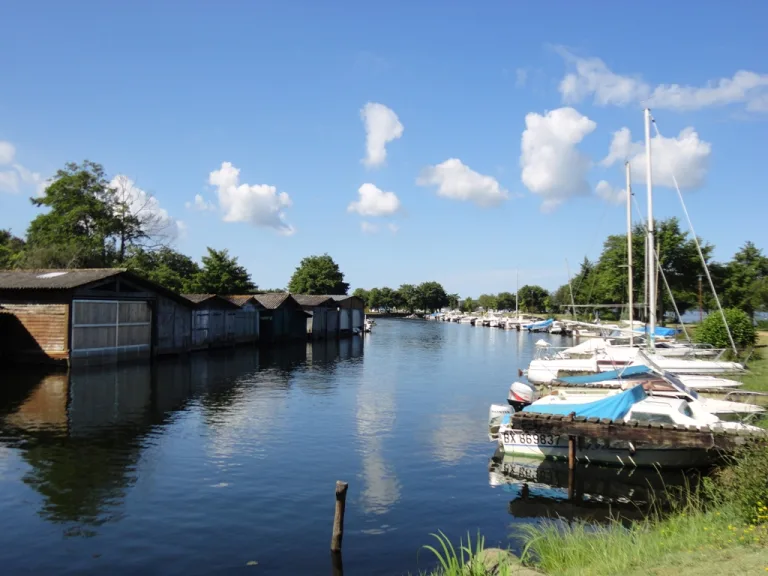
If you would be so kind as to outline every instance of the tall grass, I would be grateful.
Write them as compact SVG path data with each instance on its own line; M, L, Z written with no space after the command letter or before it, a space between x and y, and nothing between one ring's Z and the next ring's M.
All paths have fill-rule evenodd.
M567 576L581 574L607 575L625 573L639 567L650 568L670 554L723 550L731 547L768 544L768 451L762 447L739 454L733 467L727 469L701 489L693 490L689 488L666 515L654 511L647 519L626 527L617 520L603 527L580 522L568 525L560 521L545 521L540 524L521 527L519 533L527 543L523 553L523 561L549 574Z
M424 545L424 549L432 553L438 561L439 567L425 576L489 576L490 574L485 564L480 557L485 547L485 539L478 533L473 546L471 535L467 534L466 544L461 539L458 548L454 547L450 539L440 530L437 534L431 534L438 542L439 549L434 546ZM511 567L503 562L496 573L500 576L512 576Z

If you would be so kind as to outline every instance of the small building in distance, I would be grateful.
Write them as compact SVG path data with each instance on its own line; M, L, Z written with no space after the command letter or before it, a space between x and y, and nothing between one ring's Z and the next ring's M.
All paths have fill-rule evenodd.
M191 303L172 291L123 269L71 269L67 270L0 270L0 354L13 361L38 363L54 361L74 363L104 363L127 359L136 359L188 351L191 340Z
M195 350L228 346L233 346L235 342L235 331L236 315L239 310L239 306L225 297L213 294L184 294L183 297L190 301L193 307L192 316L191 349Z
M259 332L260 312L263 308L256 299L254 295L230 295L225 297L239 307L235 317L235 341L238 343L257 342L259 339Z
M340 324L339 329L340 335L348 335L356 333L361 333L364 325L365 309L365 304L363 300L355 296L347 295L335 295L331 297L336 301L339 306Z
M267 293L253 295L256 300L263 308L260 312L260 343L265 344L297 340L307 340L307 319L310 315L304 311L299 303L288 293Z
M339 314L337 302L331 296L319 295L292 294L292 296L310 316L307 320L307 334L309 338L314 340L326 338L334 338L338 337L338 320Z

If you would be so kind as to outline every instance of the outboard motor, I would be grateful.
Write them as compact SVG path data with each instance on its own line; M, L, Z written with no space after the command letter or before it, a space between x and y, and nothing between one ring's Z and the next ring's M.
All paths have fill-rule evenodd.
M512 407L515 412L520 411L526 406L531 404L536 398L536 390L532 384L520 382L514 382L510 387L508 398L508 404Z

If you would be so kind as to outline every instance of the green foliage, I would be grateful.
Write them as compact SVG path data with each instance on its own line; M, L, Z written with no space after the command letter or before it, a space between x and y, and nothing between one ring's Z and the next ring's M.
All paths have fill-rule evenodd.
M209 247L207 256L202 257L203 266L199 273L194 277L193 292L217 294L242 294L251 293L257 288L251 281L250 275L244 267L238 264L236 257L230 257L227 249L215 250Z
M744 348L754 345L757 340L757 334L751 320L747 314L741 310L735 309L725 309L724 313L732 335L737 347ZM697 329L694 338L698 342L708 343L717 348L730 348L730 343L725 326L719 311L708 315Z
M518 295L519 297L519 306L522 311L533 313L541 313L546 311L549 300L549 293L542 287L534 285L525 285L519 289Z
M760 445L745 449L733 459L733 464L719 471L714 482L710 482L710 490L717 501L732 504L742 523L755 525L760 524L768 524L768 452L764 446Z
M485 294L481 294L478 298L478 302L479 306L486 310L493 310L497 309L497 299L495 295Z
M403 306L409 313L413 313L420 305L420 296L416 286L409 284L403 284L397 289L398 297Z
M458 309L459 303L460 298L459 295L454 293L455 294L450 294L446 297L448 297L448 307L453 310Z
M462 306L462 310L465 312L472 312L478 307L478 303L470 297L464 299Z
M6 230L0 229L0 269L8 269L16 267L20 263L25 245L23 240L11 234L10 230Z
M420 306L423 311L433 311L438 310L448 305L449 301L448 296L440 283L432 281L420 284L416 289Z
M346 295L349 287L348 283L344 282L344 275L340 270L338 265L327 253L319 256L310 256L302 259L292 276L287 289L292 293L303 294L332 295Z
M425 544L424 549L432 553L438 561L438 569L432 572L430 576L491 576L481 558L483 552L485 548L485 539L478 533L474 543L469 533L467 535L466 545L463 540L460 540L458 550L443 532L439 530L438 534L431 534L438 542L439 548ZM512 574L512 565L502 563L494 573L500 576L508 576Z
M751 242L746 242L744 246L735 254L732 260L727 266L724 301L726 305L739 308L753 318L755 310L768 306L768 258Z
M496 303L497 309L502 310L514 310L516 301L515 300L515 294L508 292L501 292L496 295Z
M134 247L129 250L125 264L128 269L177 293L189 293L197 291L198 277L201 271L199 265L187 256L166 247L153 252L148 251L140 247Z
M372 306L369 302L370 295L369 291L362 288L358 288L354 290L352 295L359 298L364 302L366 306L370 308Z

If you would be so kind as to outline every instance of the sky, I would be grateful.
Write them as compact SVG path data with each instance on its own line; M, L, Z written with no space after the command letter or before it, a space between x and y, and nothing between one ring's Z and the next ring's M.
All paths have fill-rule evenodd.
M463 297L515 289L516 282L557 288L584 257L598 258L605 235L626 231L624 162L630 160L634 195L643 218L647 215L643 107L650 107L661 136L651 133L655 218L684 217L672 180L676 177L698 235L715 245L715 258L724 262L748 239L768 251L766 183L768 179L768 38L765 34L768 4L754 1L609 3L596 1L542 3L393 0L384 4L343 1L284 1L45 2L32 0L0 4L0 226L21 235L39 210L28 201L65 162L96 161L142 208L155 212L172 233L174 248L199 260L208 247L229 249L263 289L284 287L303 256L328 253L337 261L353 289L436 280Z

